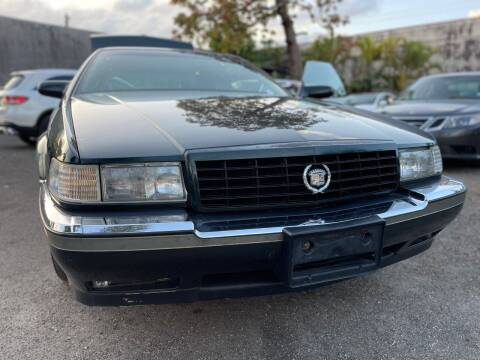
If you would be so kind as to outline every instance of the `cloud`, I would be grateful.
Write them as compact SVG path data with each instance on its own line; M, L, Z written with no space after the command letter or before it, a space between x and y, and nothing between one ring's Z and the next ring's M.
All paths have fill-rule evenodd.
M348 16L353 18L360 15L363 15L378 11L379 9L379 0L346 0L338 5L338 9L341 15Z
M63 26L65 13L69 15L71 27L112 34L143 34L170 38L173 27L173 19L177 12L177 8L170 5L170 0L87 0L77 1L63 0L61 4L59 0L1 0L0 5L0 14L21 19Z
M154 2L153 0L116 0L114 4L114 9L120 11L137 11L137 12L146 10L147 8L151 6Z
M174 27L173 20L175 16L181 9L170 4L170 0L30 0L0 0L0 14L11 17L63 26L65 13L69 15L71 27L112 34L142 34L170 38ZM353 22L356 16L360 17L364 14L377 11L380 0L345 0L338 6L339 14L351 17ZM313 22L305 12L297 12L295 20L296 31L299 35L299 42L309 42L324 33L324 29L317 23ZM275 29L274 42L284 44L284 33L278 18L271 22L269 29ZM313 6L317 0L310 0ZM256 40L261 40L259 35Z
M474 10L470 10L468 13L468 17L471 18L479 18L480 16L480 9L476 9Z

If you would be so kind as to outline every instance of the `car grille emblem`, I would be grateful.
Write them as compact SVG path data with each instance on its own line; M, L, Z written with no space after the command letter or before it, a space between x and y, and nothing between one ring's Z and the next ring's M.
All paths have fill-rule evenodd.
M330 170L327 165L323 164L318 165L308 165L305 169L303 175L303 180L306 187L313 193L322 193L329 187L331 179L331 174Z

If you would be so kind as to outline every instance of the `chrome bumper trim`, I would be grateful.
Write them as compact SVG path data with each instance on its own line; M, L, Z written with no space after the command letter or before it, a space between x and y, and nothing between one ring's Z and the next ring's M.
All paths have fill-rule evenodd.
M166 234L187 232L191 232L195 229L193 222L185 220L185 215L183 211L174 211L167 214L157 214L138 217L134 215L118 217L119 216L79 215L72 213L68 213L58 207L52 199L46 187L46 183L42 183L40 189L40 211L43 222L47 230L53 233L64 235L73 236L77 235L84 236L107 236L141 234Z
M282 234L284 227L254 228L250 229L204 232L196 230L194 222L189 220L184 210L172 210L167 213L158 212L151 214L143 214L139 217L134 214L128 215L85 213L79 214L62 210L53 201L43 183L40 190L40 211L43 222L50 239L63 249L67 240L69 248L80 248L88 242L88 246L93 251L98 247L94 244L102 239L103 245L109 240L112 250L127 250L135 247L140 250L154 247L161 240L161 248L174 248L253 243L268 243L282 241ZM466 189L462 183L444 176L435 183L428 185L412 185L406 188L412 192L412 196L405 199L394 200L390 208L386 211L377 215L385 220L387 226L398 223L429 215L461 205L464 201ZM326 225L330 223L322 221L314 222L310 221L296 226Z

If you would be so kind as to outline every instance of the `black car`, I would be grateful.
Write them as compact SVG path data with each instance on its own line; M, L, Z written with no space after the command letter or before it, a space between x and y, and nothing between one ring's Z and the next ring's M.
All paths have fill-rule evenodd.
M423 77L417 81L404 92L397 103L384 108L383 112L396 119L401 120L426 131L434 135L437 140L444 158L474 160L480 160L480 72L463 72L465 73L442 74Z
M429 248L437 234L459 214L464 202L465 188L462 183L442 175L441 155L433 137L409 126L387 118L361 115L351 108L322 102L318 99L301 99L290 96L262 72L243 60L230 56L198 51L137 48L113 48L96 51L85 63L66 91L60 106L53 114L48 132L40 140L37 148L40 179L40 211L51 251L54 268L61 279L68 280L78 300L88 305L124 305L256 295L298 290L328 284L372 271L408 258ZM45 83L40 88L41 93L62 97L61 83ZM301 93L314 97L325 93L325 88L305 87Z

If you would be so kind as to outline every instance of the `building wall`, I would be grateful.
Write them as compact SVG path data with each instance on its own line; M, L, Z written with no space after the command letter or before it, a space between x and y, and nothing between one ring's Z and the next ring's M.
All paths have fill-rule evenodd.
M11 71L42 68L78 68L90 53L90 43L89 36L92 32L19 20L0 16L0 84L4 84Z
M430 46L438 50L438 52L432 60L441 65L443 71L447 72L468 71L480 71L480 18L473 18L471 19L463 19L451 21L389 30L369 33L361 35L381 40L387 37L400 37L409 40L421 41Z

